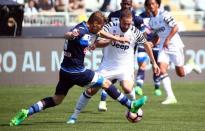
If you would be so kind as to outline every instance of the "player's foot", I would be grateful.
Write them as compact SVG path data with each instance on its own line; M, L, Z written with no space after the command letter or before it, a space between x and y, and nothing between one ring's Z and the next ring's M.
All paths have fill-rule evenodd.
M139 99L134 101L132 101L132 102L130 111L134 113L136 113L137 112L139 108L143 106L147 100L147 96L144 96Z
M23 109L15 115L11 120L10 122L10 126L16 126L23 122L26 118L27 118L28 114L29 111L25 109Z
M159 89L155 89L154 94L157 96L161 96L162 94L161 90Z
M66 123L69 124L75 124L77 119L75 118L69 118Z
M100 101L98 109L100 111L107 111L107 108L106 101Z
M138 86L137 86L133 89L135 90L135 94L142 96L143 95L143 91L142 88L141 88Z
M189 64L192 66L194 71L199 74L202 73L202 70L199 65L196 64L193 59L191 59L186 63Z
M168 98L164 101L161 103L165 105L170 104L176 104L177 102L176 98L174 97L172 98Z

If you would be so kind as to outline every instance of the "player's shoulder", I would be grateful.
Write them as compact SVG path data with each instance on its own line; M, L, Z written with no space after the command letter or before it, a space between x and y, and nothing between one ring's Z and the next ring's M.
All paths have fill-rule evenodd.
M119 25L119 21L112 21L108 22L105 26L109 28L112 27L117 27Z
M87 26L86 23L87 22L82 22L78 24L72 29L78 29L80 31L88 32L89 31Z
M167 11L163 9L160 9L159 11L159 15L163 17L163 18L166 17L167 17L171 16L170 12Z
M110 17L120 17L121 11L120 10L116 10L118 11L111 12L109 16Z
M140 32L138 28L136 26L132 25L130 27L130 31L134 34L138 34Z

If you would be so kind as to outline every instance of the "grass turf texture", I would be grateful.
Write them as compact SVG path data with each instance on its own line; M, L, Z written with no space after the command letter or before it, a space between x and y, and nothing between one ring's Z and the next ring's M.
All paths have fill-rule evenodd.
M54 108L51 108L34 115L30 118L26 119L20 126L12 127L8 125L10 119L22 108L26 108L30 106L30 105L47 96L52 96L55 90L55 86L0 86L0 130L3 131L72 131L132 131L136 130L145 131L205 131L205 83L190 83L188 84L173 84L174 90L178 103L174 105L164 105L160 104L165 98L165 93L162 87L161 88L164 94L160 97L154 96L153 86L146 84L143 89L144 93L148 96L148 101L143 108L144 113L142 121L136 124L129 123L126 119L124 115L125 111L125 107L114 101L109 98L108 101L108 112L98 112L97 110L98 104L100 97L99 93L92 98L90 102L86 108L81 114L78 119L77 124L73 125L69 125L65 123L68 117L72 112L76 102L80 94L83 90L83 88L75 87L72 88L62 104Z

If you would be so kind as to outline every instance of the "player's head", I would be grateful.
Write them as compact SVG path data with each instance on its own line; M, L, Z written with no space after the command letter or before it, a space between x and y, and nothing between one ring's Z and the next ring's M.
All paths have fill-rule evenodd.
M161 0L145 0L145 4L144 2L145 7L147 7L152 13L157 11L161 4Z
M132 0L122 0L121 3L121 10L127 9L131 9L132 7Z
M99 11L95 11L97 12L92 13L87 22L88 26L90 32L95 34L99 32L102 28L106 21L106 19L104 15Z
M126 9L122 11L120 17L120 27L123 32L125 32L129 29L132 24L132 14L131 10L127 9Z
M149 8L148 7L147 3L144 3L144 5L145 11L148 16L150 16L150 12L151 13Z

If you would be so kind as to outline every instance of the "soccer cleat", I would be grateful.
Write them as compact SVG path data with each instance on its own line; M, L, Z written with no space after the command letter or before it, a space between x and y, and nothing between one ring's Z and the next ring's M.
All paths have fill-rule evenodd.
M75 118L69 118L67 122L65 123L70 124L75 124L77 119Z
M161 103L165 105L170 104L176 104L177 102L176 98L174 97L172 98L168 98L164 101Z
M202 70L199 65L195 64L194 69L195 72L199 74L203 73L202 72Z
M144 96L139 99L134 101L132 101L131 105L131 109L129 110L133 113L136 113L137 112L139 108L143 106L147 100L147 96Z
M159 89L155 89L154 94L157 96L161 96L162 94L161 90Z
M10 126L16 126L23 122L26 118L27 118L28 114L29 111L25 109L23 109L15 115L16 116L12 118L10 122Z
M133 89L135 90L135 94L142 96L143 95L143 91L142 91L141 87L137 86Z
M103 112L107 111L106 101L100 101L98 109L100 111L105 111Z
M196 64L193 59L191 59L186 63L189 64L192 66L194 71L199 74L202 73L202 70L199 65Z

